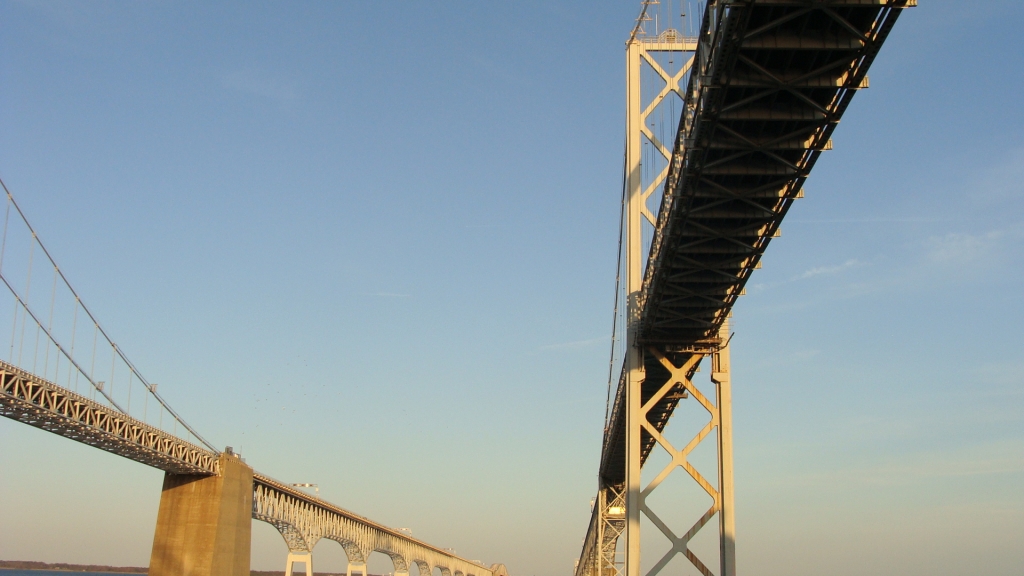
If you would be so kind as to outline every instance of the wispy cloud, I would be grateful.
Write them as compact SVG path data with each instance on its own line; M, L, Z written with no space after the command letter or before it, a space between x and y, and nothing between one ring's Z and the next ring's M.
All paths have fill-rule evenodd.
M799 365L807 362L819 355L821 351L817 349L802 349L793 351L787 353L770 355L757 363L756 368L761 369Z
M993 203L1024 198L1024 147L1010 151L1007 158L999 164L992 167L979 179L974 187L974 194L977 198Z
M88 7L80 3L68 2L51 2L40 0L16 0L16 3L36 11L45 15L54 21L69 27L76 27L84 20L89 20L89 11Z
M295 82L270 73L266 71L253 68L247 68L229 73L224 76L222 83L225 88L250 94L281 103L296 101L300 96L300 92Z
M972 393L980 394L984 396L1013 397L1024 395L1024 361L1014 360L1009 360L1004 362L991 362L981 365L977 371L980 386L976 387Z
M840 273L848 269L864 265L867 265L858 259L849 259L840 264L827 266L820 266L809 269L786 280L770 283L757 283L748 285L749 291L762 291L772 289L787 284L820 276L835 275Z
M801 280L823 275L832 275L853 267L861 265L860 261L856 259L850 259L838 265L818 267L812 268L792 278L791 281Z
M531 83L525 75L515 73L509 69L507 65L501 65L496 61L482 55L482 53L470 53L465 57L475 66L475 70L484 72L486 74L495 78L502 83L522 89L531 87Z
M409 294L402 293L384 292L365 293L364 295L369 296L379 297L386 298L409 298L412 296Z
M860 470L859 479L862 483L889 485L904 484L913 484L922 480L953 477L965 477L1024 472L1024 457L1018 452L1020 446L996 445L990 446L972 446L971 451L987 452L987 454L972 454L965 450L925 453L911 459ZM998 454L994 448L998 448Z
M964 265L971 264L988 264L996 253L1010 241L1019 239L1021 233L1010 233L1004 230L993 230L980 234L973 234L957 232L947 234L943 236L932 236L925 241L926 257L930 262L940 264Z
M601 343L605 343L609 342L609 337L599 337L590 339L566 342L547 345L540 348L542 350L577 350L582 349Z
M909 217L894 216L890 217L874 217L831 219L804 219L796 218L786 221L792 223L897 223L925 223L954 222L955 218L918 217L908 216Z

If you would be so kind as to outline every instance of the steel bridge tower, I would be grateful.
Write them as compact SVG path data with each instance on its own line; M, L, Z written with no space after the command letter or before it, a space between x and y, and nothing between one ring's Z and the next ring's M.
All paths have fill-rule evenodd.
M704 574L712 573L688 547L689 541L717 515L719 526L721 576L735 576L735 528L733 508L733 472L731 394L729 370L728 322L723 323L718 339L692 354L686 362L677 366L670 361L666 350L638 344L641 292L645 265L643 231L646 225L657 226L656 218L647 204L653 194L664 187L672 156L672 141L666 146L653 131L648 120L666 99L683 95L685 78L692 68L697 39L684 37L671 28L653 37L633 34L627 44L626 202L624 223L627 318L625 373L626 456L625 487L603 487L604 525L614 525L614 516L625 516L619 523L625 537L624 576L641 576L641 517L645 515L672 546L645 576L654 576L680 553ZM648 498L672 472L685 474L711 497L713 504L701 517L695 518L686 533L676 535L662 518L679 513L673 510L655 510ZM650 423L648 413L657 401L673 393L680 399L691 397L708 411L710 418L702 430L683 447L675 446ZM671 461L645 486L641 481L641 468L647 455L642 452L642 436L649 434L670 455ZM686 460L688 456L703 441L715 442L718 462L718 481L716 487ZM644 355L656 357L671 375L653 397L642 399L641 386L645 380ZM715 398L706 398L690 380L704 356L711 358ZM642 145L645 138L652 152L664 158L663 168L644 183ZM641 71L645 63L654 74L646 76L665 83L649 102L642 102ZM658 55L680 60L680 68L665 70ZM613 555L598 574L602 576L617 575ZM648 153L647 163L659 167L663 162L653 162ZM624 503L624 515L618 512Z
M736 576L729 323L733 307L794 201L804 196L802 187L820 154L832 148L830 137L855 93L868 87L867 71L903 9L916 5L915 0L705 0L697 38L689 38L655 20L653 35L643 31L649 9L658 0L644 0L642 13L627 43L627 110L620 264L616 303L616 331L609 377L609 402L603 438L598 493L574 576L656 576L675 560L703 575ZM712 530L717 523L717 552L703 549L711 543L693 538ZM675 413L674 421L694 428L680 438L667 426ZM696 386L693 378L702 366L710 372L710 382ZM694 490L711 505L690 510ZM665 101L682 106L671 113L666 134ZM616 366L621 368L612 404L611 385ZM651 562L641 567L641 537ZM668 549L659 557L651 543ZM680 492L688 498L670 501Z
M588 539L584 546L593 553L579 561L576 576L641 576L641 519L646 516L671 547L644 576L654 576L681 554L703 574L713 573L688 547L689 541L717 516L719 522L720 576L735 576L735 533L733 509L733 469L731 403L727 320L721 327L719 337L696 350L679 366L670 361L676 351L639 343L641 295L649 238L658 221L650 204L664 188L673 157L672 148L681 109L669 115L670 133L659 138L654 121L659 112L664 123L664 110L671 98L682 103L688 75L693 67L697 41L672 28L650 35L644 34L647 6L657 2L647 2L626 47L627 94L623 224L625 318L626 330L617 403L624 402L625 426L624 482L601 478ZM685 533L676 534L664 519L679 517L679 510L657 509L649 498L656 489L671 490L675 487L661 484L672 472L685 475L711 497L712 505L703 515L690 519ZM675 401L693 397L709 413L708 423L681 448L672 444L652 422L659 420L651 409L666 400ZM717 456L717 482L709 482L686 458L702 442L714 443ZM641 482L641 469L652 449L651 438L667 452L671 461L645 485ZM690 381L704 357L710 357L715 394L709 399ZM670 375L656 391L642 391L645 380L645 360L656 359Z

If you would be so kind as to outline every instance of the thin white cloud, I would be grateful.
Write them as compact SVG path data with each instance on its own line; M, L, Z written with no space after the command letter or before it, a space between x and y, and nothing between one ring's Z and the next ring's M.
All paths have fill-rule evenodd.
M781 354L770 355L756 364L756 368L760 369L800 365L809 361L819 355L821 351L817 349L803 349Z
M990 446L973 446L969 449L965 449L919 454L908 462L891 463L871 469L863 469L858 475L861 483L887 485L912 484L928 479L981 476L1024 472L1024 456L1020 456L1019 447L1003 443ZM988 453L980 455L972 454L973 450ZM999 453L995 453L998 446Z
M974 393L979 393L984 396L998 396L1003 397L1024 395L1024 361L1016 360L1010 360L1002 362L991 362L981 365L977 371L978 383L975 387Z
M83 21L88 19L89 12L88 7L80 3L70 2L54 2L39 0L16 0L16 3L41 13L65 26L74 27Z
M994 230L981 234L972 234L955 232L940 236L932 236L925 241L927 259L931 262L939 264L965 265L972 264L986 264L1009 236L1003 230Z
M806 279L822 275L829 275L836 274L842 271L862 264L858 259L850 259L839 265L812 268L792 278L791 281Z
M951 222L956 220L952 218L922 217L904 217L897 216L893 217L873 217L853 218L831 219L804 219L796 218L786 221L792 223L928 223Z
M832 275L837 274L847 269L863 265L865 264L857 259L850 259L838 265L826 266L821 266L809 269L786 280L772 283L756 283L747 285L747 290L751 292L761 292L794 282L824 275Z
M1011 151L1006 159L1001 163L989 169L979 180L973 188L976 197L993 203L1024 198L1024 148L1019 148Z
M590 339L566 342L547 345L540 348L542 350L577 350L589 347L599 343L605 343L609 342L609 337L599 337Z
M223 79L222 84L226 88L247 93L271 100L283 103L290 102L298 99L300 95L299 89L294 82L274 75L262 70L250 68L228 73Z

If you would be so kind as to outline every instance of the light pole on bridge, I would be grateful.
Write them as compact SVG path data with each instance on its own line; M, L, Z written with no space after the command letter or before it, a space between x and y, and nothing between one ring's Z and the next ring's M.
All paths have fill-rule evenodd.
M319 491L318 484L310 483L294 483L290 485L294 487L307 488L314 488L316 496L319 497Z

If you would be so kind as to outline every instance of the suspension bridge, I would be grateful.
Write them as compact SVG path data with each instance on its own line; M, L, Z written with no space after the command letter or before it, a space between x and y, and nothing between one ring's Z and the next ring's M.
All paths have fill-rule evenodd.
M867 72L902 10L915 5L914 0L711 0L673 5L646 0L626 44L627 113L618 273L606 413L596 495L574 576L653 576L683 557L683 573L736 575L729 322L733 306L794 201L802 197L804 183L856 92L868 87ZM322 538L339 542L348 557L347 573L367 575L366 560L373 551L390 556L397 576L406 576L414 565L422 576L438 569L443 576L508 576L504 565L469 560L380 524L254 470L230 448L220 449L205 439L174 410L113 341L62 272L5 185L6 198L0 256L0 274L8 302L0 305L0 327L10 336L0 352L0 414L165 472L149 575L249 575L251 520L261 520L277 528L287 545L286 574L300 563L312 575L312 549ZM651 496L674 488L680 475L699 489L707 508L678 526L684 509ZM689 404L705 417L683 423L696 431L680 440L670 433L674 415ZM694 541L718 526L709 550L695 550ZM713 459L697 464L701 444L712 447ZM640 555L659 537L661 554ZM695 376L703 364L711 377L704 383Z

